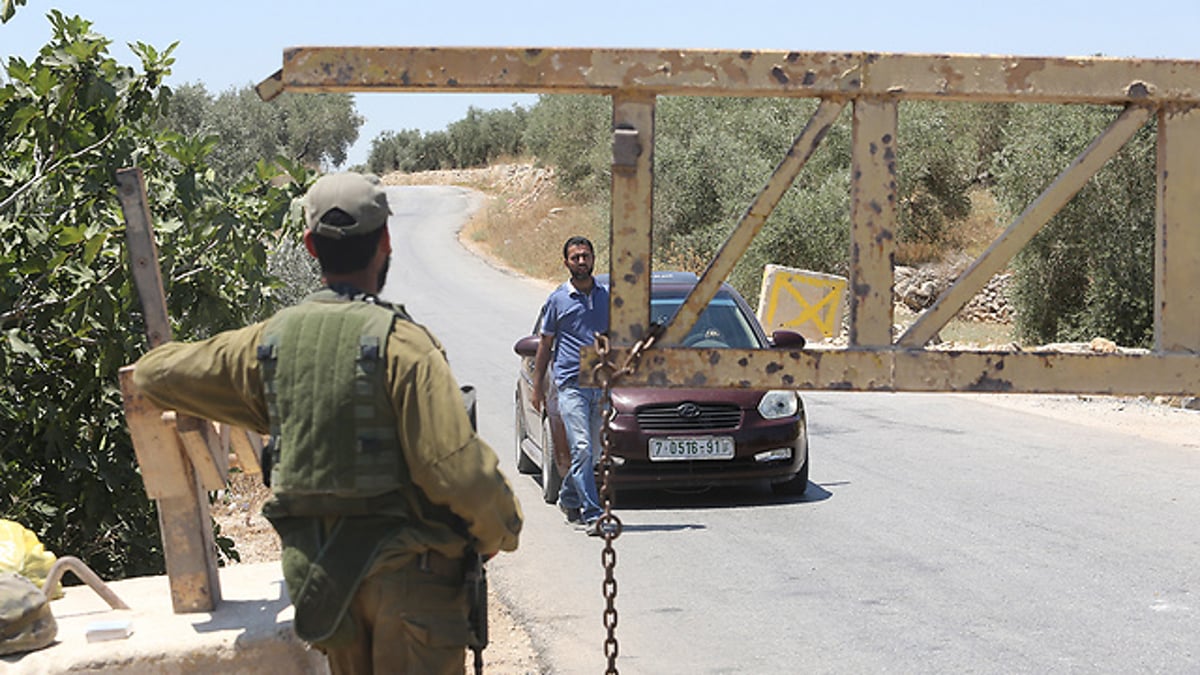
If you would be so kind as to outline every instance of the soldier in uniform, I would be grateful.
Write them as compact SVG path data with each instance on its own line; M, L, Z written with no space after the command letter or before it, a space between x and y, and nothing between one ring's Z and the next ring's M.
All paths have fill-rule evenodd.
M299 636L327 653L333 673L461 673L472 634L463 572L476 552L484 557L517 548L522 512L493 450L475 434L440 342L399 307L378 300L391 250L386 223L390 213L385 192L374 177L344 172L320 177L305 196L306 247L319 261L326 288L265 321L194 343L167 343L149 352L136 363L135 381L147 398L162 407L272 435L262 467L273 493L263 510L281 537L283 574L295 609L294 627Z

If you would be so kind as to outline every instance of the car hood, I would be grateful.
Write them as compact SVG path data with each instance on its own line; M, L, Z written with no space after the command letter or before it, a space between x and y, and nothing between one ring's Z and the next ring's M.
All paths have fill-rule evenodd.
M688 402L707 404L732 404L744 409L755 409L766 390L756 389L701 389L679 388L613 388L613 405L618 413L633 413L639 408L649 405L670 405Z

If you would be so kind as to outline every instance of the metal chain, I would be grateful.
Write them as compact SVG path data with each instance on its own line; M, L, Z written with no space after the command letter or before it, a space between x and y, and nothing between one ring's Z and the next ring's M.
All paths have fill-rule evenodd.
M602 386L604 413L602 417L601 441L603 449L600 464L602 479L600 489L604 511L597 524L605 541L601 558L605 573L602 590L606 605L603 615L603 621L607 634L604 644L604 650L607 661L606 675L617 675L616 659L619 653L619 645L615 634L618 618L615 602L617 591L617 583L615 578L616 552L613 544L622 532L622 521L612 512L613 498L612 476L613 472L611 425L616 413L612 403L612 388L621 377L635 372L643 353L654 344L660 331L660 326L653 326L647 337L634 345L623 367L617 368L612 359L612 351L607 335L596 335L596 347L600 360L593 370L594 379Z

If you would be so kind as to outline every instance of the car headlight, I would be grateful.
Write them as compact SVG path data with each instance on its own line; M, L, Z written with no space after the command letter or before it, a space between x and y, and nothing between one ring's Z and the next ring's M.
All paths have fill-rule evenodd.
M799 409L798 396L793 390L772 390L763 395L757 407L758 412L766 419L778 419L796 415Z

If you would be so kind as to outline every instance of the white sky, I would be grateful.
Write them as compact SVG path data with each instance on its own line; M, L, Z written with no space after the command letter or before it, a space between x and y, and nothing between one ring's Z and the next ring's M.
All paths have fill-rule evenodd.
M266 2L217 0L182 2L169 0L30 0L8 24L0 25L0 55L31 58L50 36L46 15L52 7L93 21L95 30L113 40L112 54L122 63L137 63L124 45L139 40L161 49L178 40L171 84L203 82L211 93L259 82L281 67L284 48L303 45L408 46L630 47L1005 54L1036 56L1094 55L1200 60L1200 0L1117 2L1113 0L1007 0L1003 2L937 1L781 2L777 0L612 0L586 3L575 0L456 0L447 3L364 0ZM486 109L534 102L535 96L419 93L356 95L357 108L367 118L348 163L365 163L371 140L387 129L439 130L463 116L469 104Z

